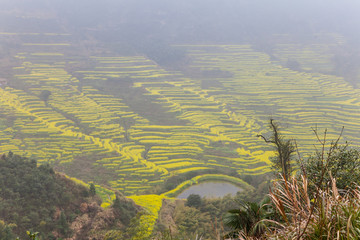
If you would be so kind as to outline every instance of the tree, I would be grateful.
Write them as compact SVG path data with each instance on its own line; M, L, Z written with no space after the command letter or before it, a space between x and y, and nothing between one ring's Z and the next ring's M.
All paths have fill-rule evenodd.
M187 199L186 206L191 207L199 208L200 207L202 203L202 199L201 199L200 195L196 194L190 194Z
M213 239L215 238L210 238L210 234L209 229L211 229L211 223L212 221L209 214L198 209L196 209L182 205L175 209L174 218L178 231L180 239L195 239L196 235L201 236L205 239Z
M96 189L94 184L92 183L91 183L89 188L89 192L90 196L95 196L96 194Z
M43 92L42 90L39 96L39 98L45 102L45 104L48 100L51 94L51 91L47 90L43 90Z
M112 207L115 209L120 209L121 207L121 203L118 196L116 194L116 197L113 203Z
M58 223L58 227L61 233L61 234L66 235L68 232L69 228L66 218L65 213L62 211L60 215L60 217Z
M291 164L292 156L296 149L293 140L287 140L281 135L278 124L274 123L274 119L270 119L270 127L272 131L272 136L269 138L264 137L266 136L261 135L257 135L258 137L262 137L266 143L270 143L274 144L275 149L276 157L275 157L271 159L272 163L272 167L283 175L285 179L289 179L288 178L292 172L292 168Z

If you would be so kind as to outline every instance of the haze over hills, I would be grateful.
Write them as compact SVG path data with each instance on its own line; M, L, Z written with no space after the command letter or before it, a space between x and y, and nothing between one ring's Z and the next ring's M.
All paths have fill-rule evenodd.
M148 208L157 216L163 198L174 196L190 184L205 180L227 180L248 189L261 183L253 180L270 172L269 157L273 156L272 148L256 136L269 133L268 123L270 117L283 123L286 136L297 140L302 155L312 153L315 140L311 128L328 129L329 138L335 138L344 126L344 138L359 146L360 68L360 19L357 12L360 6L359 1L270 1L233 1L204 0L171 2L163 0L145 1L15 1L0 0L0 153L9 151L37 159L39 163L49 163L57 170L86 182L90 181L130 196L139 204L149 204L146 199L153 201ZM150 222L155 224L156 216Z

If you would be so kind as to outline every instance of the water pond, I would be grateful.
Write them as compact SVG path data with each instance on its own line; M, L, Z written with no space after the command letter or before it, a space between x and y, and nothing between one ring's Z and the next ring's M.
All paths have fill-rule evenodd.
M195 185L192 186L188 188L178 195L177 198L184 199L185 199L191 194L197 194L203 197L211 198L222 197L228 194L230 194L235 195L238 191L242 191L242 189L235 185L227 182L216 182L208 181L210 182L205 182Z

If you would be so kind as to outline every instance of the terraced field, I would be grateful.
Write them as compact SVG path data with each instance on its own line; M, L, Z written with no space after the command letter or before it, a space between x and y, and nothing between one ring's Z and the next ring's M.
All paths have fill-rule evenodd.
M302 152L311 152L314 138L311 133L311 127L328 128L330 135L335 137L344 124L347 137L358 145L359 91L354 89L340 78L329 75L302 73L285 68L271 61L268 55L253 50L250 45L232 45L178 46L186 49L191 60L192 72L202 73L190 77L179 72L168 72L144 56L95 56L88 59L92 66L89 70L78 69L73 76L66 69L84 60L67 54L72 42L66 41L67 35L42 34L52 38L45 43L23 42L24 51L15 56L21 64L15 68L16 74L14 78L28 87L22 90L9 87L1 89L2 115L15 120L7 122L2 128L1 151L28 152L40 162L49 162L58 165L74 163L78 156L97 156L97 161L92 163L112 171L118 177L108 182L110 186L129 195L143 192L162 182L169 176L194 171L235 169L239 174L261 174L268 171L268 159L272 154L269 147L255 136L260 133L266 133L268 117L273 117L288 125L286 133L298 141ZM159 106L187 124L157 125L124 103L123 99L95 85L94 81L107 85L109 79L132 81L129 88L142 90L144 95L153 97L153 104ZM49 100L44 102L39 96L44 89L51 92ZM285 47L281 52L292 51Z
M318 62L317 68L332 69L327 55L320 59L313 52L330 47L325 45L313 46L313 51L302 51L301 59L294 45L279 45L277 51L279 61L272 61L267 54L254 50L251 45L184 45L175 47L185 49L190 60L187 72L168 71L144 56L113 56L108 54L86 57L80 54L69 35L50 33L33 34L0 33L0 40L15 36L22 40L22 47L14 57L18 63L8 84L0 87L0 153L11 151L38 159L40 163L49 162L69 175L85 181L91 181L118 190L140 202L150 198L154 195L135 196L154 193L169 177L193 172L196 176L211 173L221 179L228 179L230 175L257 175L269 172L269 157L273 156L270 146L255 136L268 133L268 121L271 116L286 125L285 136L297 140L301 153L306 154L312 152L315 141L311 128L328 129L328 139L337 137L341 127L345 127L344 137L359 146L360 108L359 90L352 87L341 78L330 75L295 71L281 66L279 62L296 57L303 67L312 62ZM156 216L163 194L148 209ZM50 95L48 99L42 97L47 90ZM187 181L173 191L191 183Z
M73 47L65 35L42 34L51 37L46 43L23 42L23 51L15 56L21 64L15 68L15 80L22 83L26 88L5 87L1 90L1 105L2 115L7 117L1 132L1 151L26 152L41 162L49 162L58 165L75 164L78 157L93 156L98 159L90 164L109 170L117 177L108 181L108 185L129 195L147 192L170 176L189 172L215 170L223 174L230 168L242 175L261 174L269 171L268 164L272 151L255 135L267 132L267 120L271 116L287 124L286 133L298 141L303 153L311 152L314 139L310 127L327 128L331 137L335 137L344 124L347 138L358 144L359 91L354 89L340 78L329 75L304 73L287 69L270 60L268 55L253 50L250 45L233 45L177 46L186 49L191 60L190 70L199 73L189 77L180 72L168 72L144 56L94 56L85 61L91 61L91 68L77 70L71 74L66 70L71 66L75 66L84 59L69 55L68 49ZM152 102L186 124L159 125L146 118L142 112L131 108L119 97L93 83L109 84L109 80L130 81L130 89L141 89L144 96L151 96ZM44 90L51 91L50 100L45 101L39 97ZM282 51L291 54L291 50L283 47Z
M344 37L338 34L332 33L320 33L318 34L313 34L311 43L306 43L306 39L304 43L296 42L289 40L290 36L286 34L274 36L278 41L283 43L276 44L272 52L274 57L276 61L285 66L299 68L303 71L312 72L331 73L334 69L334 64L335 64L333 60L335 56L334 52L337 47L343 46L346 41ZM295 66L293 65L295 60Z
M359 125L359 90L355 89L341 78L317 73L306 73L290 70L270 61L270 57L263 53L253 51L250 46L186 46L194 60L192 67L201 71L218 70L232 73L232 78L218 78L212 79L221 83L221 87L215 87L206 91L216 101L221 102L236 115L244 115L249 118L253 116L255 125L245 127L250 131L264 132L264 124L270 116L288 125L287 134L298 141L302 152L311 152L314 138L311 133L311 126L322 130L327 128L331 138L336 137L344 125L346 139L350 140L356 145L360 144L358 131ZM207 81L205 78L198 81Z

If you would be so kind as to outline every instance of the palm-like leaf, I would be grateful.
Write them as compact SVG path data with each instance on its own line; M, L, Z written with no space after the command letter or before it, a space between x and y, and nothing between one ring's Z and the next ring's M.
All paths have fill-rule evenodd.
M261 234L265 229L265 224L262 220L266 218L267 214L265 207L267 202L263 202L259 204L254 202L245 202L241 204L240 209L233 209L228 211L225 215L223 221L225 225L229 227L233 230L233 234L240 231L244 231L250 235L257 236Z

